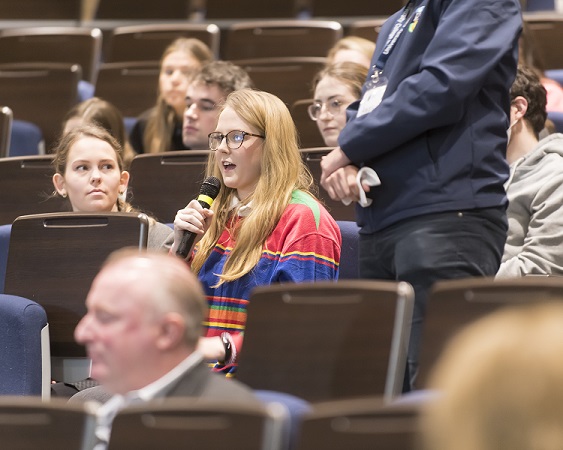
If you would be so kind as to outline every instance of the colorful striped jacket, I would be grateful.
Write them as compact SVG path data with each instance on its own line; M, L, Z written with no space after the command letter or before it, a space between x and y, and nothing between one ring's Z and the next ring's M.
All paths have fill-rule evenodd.
M217 273L221 273L226 259L235 244L229 230L225 230L220 237L216 246L202 267L198 276L203 285L209 305L209 316L205 324L207 337L219 336L223 332L229 332L232 336L238 354L245 326L247 306L251 290L256 286L280 282L298 282L320 280L337 280L341 246L341 238L338 225L322 205L308 195L300 191L294 191L291 201L274 230L266 241L261 258L253 270L239 279L214 288L218 281ZM236 364L225 366L216 363L215 370L233 374L236 369ZM239 217L235 220L245 220Z

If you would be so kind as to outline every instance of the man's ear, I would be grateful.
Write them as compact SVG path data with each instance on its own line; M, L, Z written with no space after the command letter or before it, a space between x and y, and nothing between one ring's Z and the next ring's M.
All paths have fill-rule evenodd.
M527 111L528 107L528 102L525 98L521 96L517 96L512 102L512 105L515 109L515 119L518 120L524 117Z
M184 341L185 331L185 322L181 315L175 312L169 312L164 315L161 321L159 334L156 341L157 348L161 350L167 350L176 347Z

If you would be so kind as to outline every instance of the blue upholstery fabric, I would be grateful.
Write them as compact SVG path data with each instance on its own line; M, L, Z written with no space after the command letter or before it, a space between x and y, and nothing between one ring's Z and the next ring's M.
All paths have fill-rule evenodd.
M11 223L6 225L0 225L0 295L4 292L5 277L6 271L8 254L9 246L9 242L11 230Z
M285 445L282 446L282 450L291 450L295 448L299 435L302 419L304 415L312 410L310 403L300 398L293 395L281 392L264 390L255 390L254 393L264 404L275 402L283 405L287 411L289 421L286 430L286 440Z
M355 279L359 278L358 255L359 228L355 222L351 221L337 221L342 237L342 244L340 264L339 279Z
M94 96L95 88L95 87L92 83L82 80L80 80L78 84L78 94L79 102L82 102L91 98Z
M21 156L38 155L43 145L43 137L41 129L33 123L19 120L13 120L10 145L8 156Z
M43 308L33 301L16 296L0 294L0 395L41 395L42 389L42 365L41 342L41 330L47 323L47 317Z
M132 130L137 122L137 117L124 117L124 125L126 129L126 132L128 136L130 135Z
M546 70L545 73L546 77L552 79L556 81L560 84L563 85L563 69L549 69L551 70Z
M526 5L526 11L555 11L555 4L554 0L527 0Z
M548 112L548 117L554 124L557 132L559 133L563 133L563 112Z

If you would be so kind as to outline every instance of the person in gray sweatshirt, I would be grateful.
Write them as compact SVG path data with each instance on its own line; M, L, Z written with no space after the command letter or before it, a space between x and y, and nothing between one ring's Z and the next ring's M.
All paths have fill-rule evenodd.
M563 134L556 133L539 140L539 133L543 129L547 115L546 110L546 92L538 78L532 70L525 67L519 67L516 78L511 89L510 125L507 152L507 160L510 165L510 176L505 185L509 202L507 213L509 225L508 234L501 265L495 278L506 278L530 275L563 275Z

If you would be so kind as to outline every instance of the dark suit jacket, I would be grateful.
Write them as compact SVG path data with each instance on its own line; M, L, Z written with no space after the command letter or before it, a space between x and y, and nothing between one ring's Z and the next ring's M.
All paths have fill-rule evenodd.
M160 397L164 398L175 397L186 397L203 398L231 402L238 402L253 403L259 405L261 403L254 395L251 389L245 385L233 379L227 379L222 375L212 372L205 361L201 361L187 372L174 384L170 386ZM82 401L96 401L103 404L113 396L101 387L103 386L97 386L92 388L86 389L72 396L69 402Z
M250 388L234 379L228 379L223 375L213 372L203 360L180 378L177 383L170 388L164 397L184 397L182 396L232 401L252 402L260 404L259 400L255 396Z

